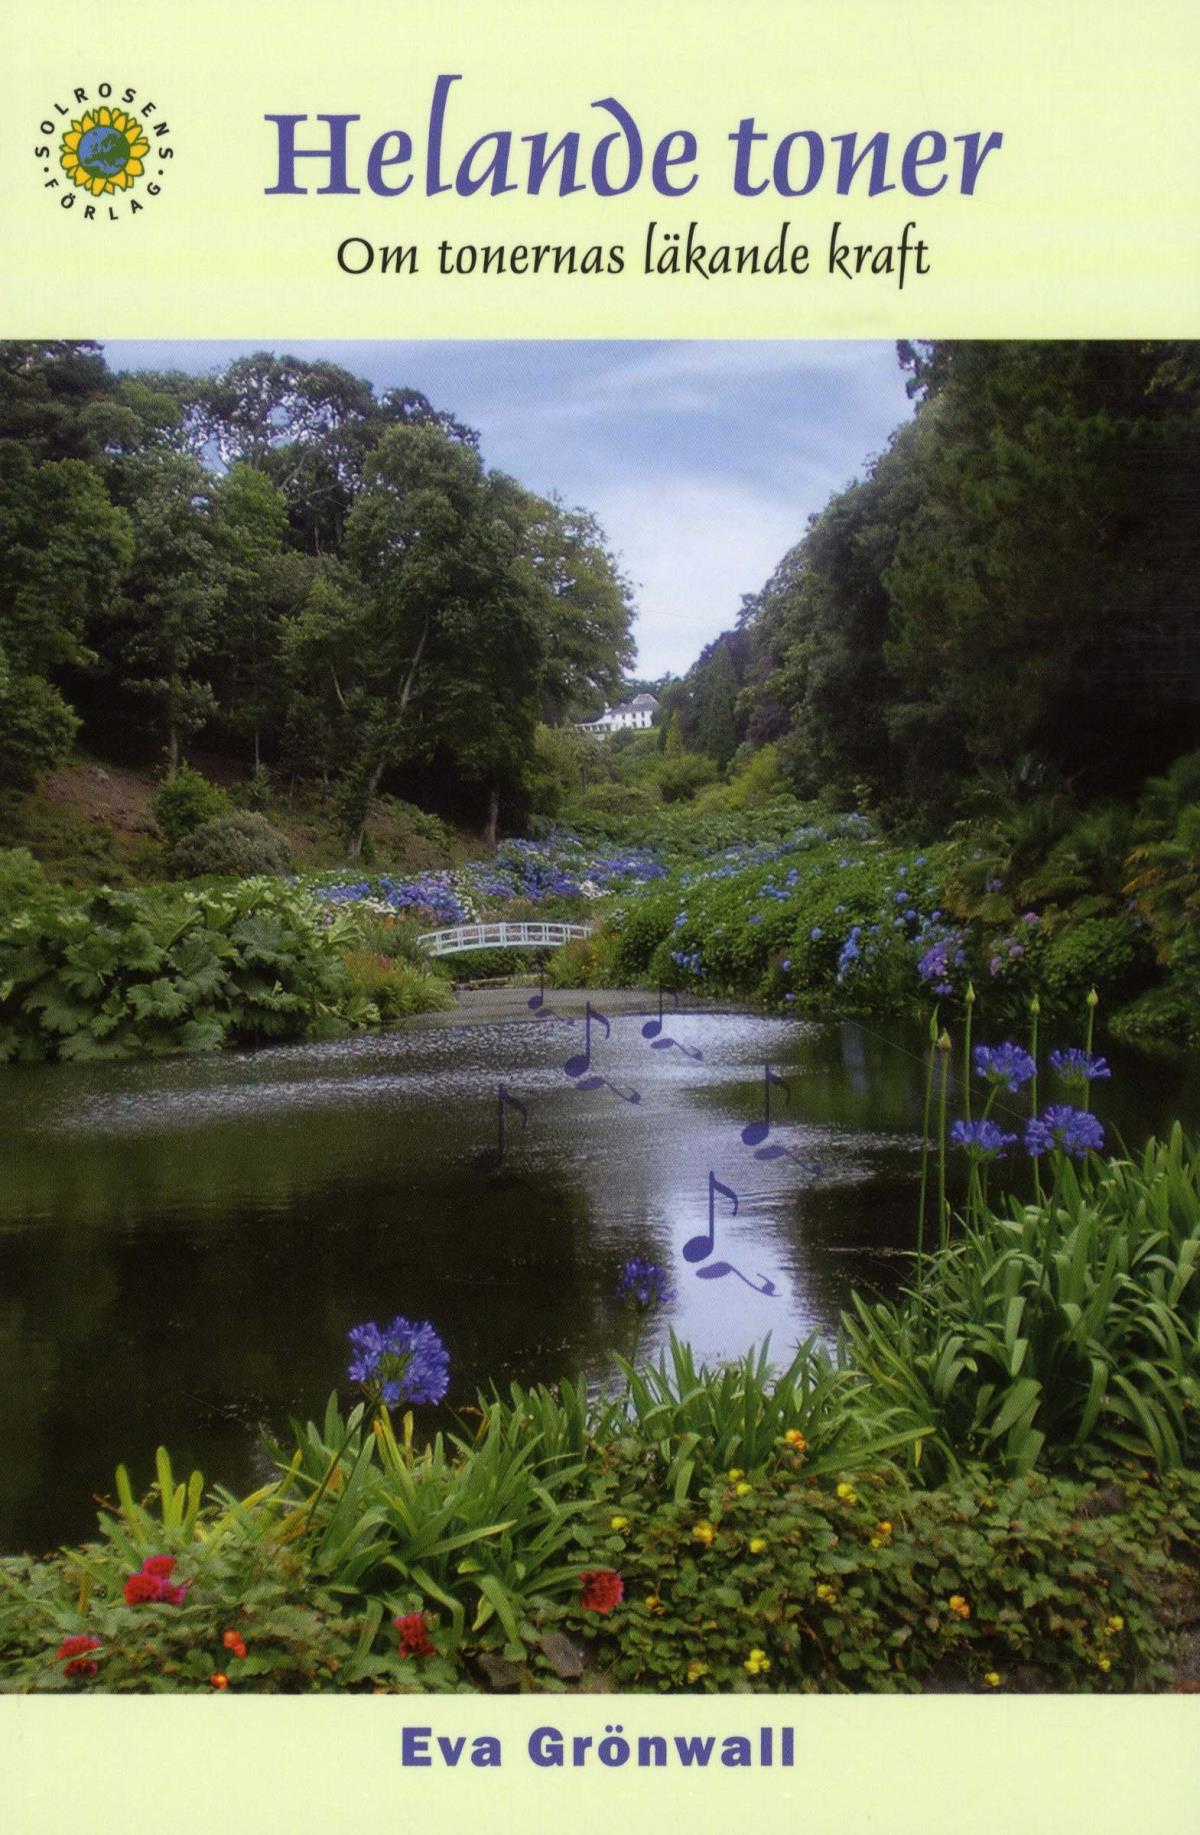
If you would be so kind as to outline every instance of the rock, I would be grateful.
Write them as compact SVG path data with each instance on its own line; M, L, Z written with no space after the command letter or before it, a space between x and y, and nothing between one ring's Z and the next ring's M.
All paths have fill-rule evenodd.
M540 1647L555 1674L562 1680L575 1680L582 1675L585 1665L584 1653L563 1634L556 1631L549 1631L539 1639Z
M521 1667L502 1657L491 1653L483 1653L476 1658L477 1666L484 1676L491 1692L519 1692L525 1672Z
M1092 1518L1123 1513L1127 1508L1127 1498L1123 1489L1117 1483L1109 1482L1096 1490L1083 1500L1079 1508L1079 1514L1085 1518Z

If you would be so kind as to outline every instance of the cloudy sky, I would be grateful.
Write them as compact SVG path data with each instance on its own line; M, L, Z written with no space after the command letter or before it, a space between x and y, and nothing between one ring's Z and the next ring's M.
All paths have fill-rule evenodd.
M112 368L169 367L200 371L218 367L235 355L265 348L332 360L382 387L413 386L480 432L484 460L544 495L552 491L595 512L635 589L638 673L649 678L686 670L703 645L734 622L743 593L756 591L831 494L859 474L898 423L911 414L893 344L885 342L290 342L111 343L105 348Z

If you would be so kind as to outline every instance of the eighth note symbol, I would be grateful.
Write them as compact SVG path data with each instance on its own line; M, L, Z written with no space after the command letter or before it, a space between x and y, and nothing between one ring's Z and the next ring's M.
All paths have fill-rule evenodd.
M770 1119L771 1085L781 1088L784 1092L785 1100L790 1100L790 1087L781 1076L771 1070L770 1064L765 1064L764 1069L765 1112L763 1121L750 1124L741 1131L741 1139L746 1146L757 1147L767 1139L771 1130ZM773 1153L764 1157L776 1157Z
M690 1263L706 1262L715 1247L715 1200L718 1193L730 1201L733 1208L733 1215L737 1216L739 1200L734 1191L716 1179L715 1175L710 1169L708 1191L708 1231L688 1239L682 1247L683 1258ZM757 1281L752 1281L730 1262L721 1260L696 1269L698 1279L718 1279L732 1274L765 1297L778 1297L774 1282L760 1274Z
M527 1125L528 1117L526 1106L508 1091L502 1082L498 1087L497 1110L497 1145L482 1150L473 1157L472 1164L477 1171L488 1173L498 1170L504 1159L506 1151L505 1126L505 1106L510 1106L520 1115L523 1126Z
M642 1028L643 1037L651 1042L651 1049L657 1050L678 1049L686 1056L696 1061L702 1061L703 1053L698 1049L684 1045L670 1037L663 1035L663 985L660 980L659 989L658 1018L647 1021ZM672 990L672 999L678 1007L678 995Z

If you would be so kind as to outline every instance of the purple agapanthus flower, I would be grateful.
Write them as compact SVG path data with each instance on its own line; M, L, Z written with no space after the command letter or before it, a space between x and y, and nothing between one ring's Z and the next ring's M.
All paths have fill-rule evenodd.
M1016 1142L1016 1134L1003 1132L998 1125L989 1119L970 1122L958 1120L950 1126L949 1135L951 1143L963 1147L972 1158L980 1160L994 1159L998 1153Z
M1081 1161L1089 1150L1102 1151L1105 1139L1103 1126L1091 1112L1066 1105L1057 1105L1047 1108L1041 1117L1031 1119L1025 1126L1025 1150L1033 1157L1058 1149Z
M449 1354L430 1322L415 1323L398 1316L384 1329L371 1322L352 1328L348 1335L354 1354L348 1367L351 1380L366 1385L378 1385L380 1399L390 1407L402 1402L421 1404L440 1402L449 1387Z
M976 1074L990 1082L1004 1087L1011 1093L1015 1093L1036 1074L1036 1065L1032 1055L1022 1047L1009 1040L997 1046L978 1045L974 1051L974 1063Z
M618 1299L638 1312L647 1313L656 1307L670 1304L674 1297L667 1275L657 1263L634 1258L624 1264L616 1289Z
M1111 1070L1105 1058L1094 1055L1081 1048L1073 1047L1050 1052L1050 1064L1062 1082L1068 1085L1083 1086L1092 1081L1111 1078Z

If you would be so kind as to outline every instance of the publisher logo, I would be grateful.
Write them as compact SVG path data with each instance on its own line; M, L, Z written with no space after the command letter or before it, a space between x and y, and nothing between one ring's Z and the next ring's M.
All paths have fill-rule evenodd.
M163 191L163 167L173 156L169 126L153 96L139 100L137 88L129 86L114 95L114 84L105 81L91 88L75 87L68 96L55 101L39 129L46 142L34 148L44 175L44 187L63 210L75 210L82 221L109 222L137 214Z

